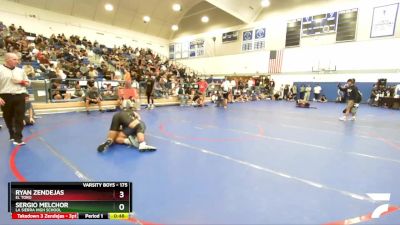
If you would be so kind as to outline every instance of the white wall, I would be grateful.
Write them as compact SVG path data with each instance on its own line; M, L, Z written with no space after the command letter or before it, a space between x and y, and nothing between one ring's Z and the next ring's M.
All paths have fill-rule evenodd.
M260 63L261 59L267 60L268 53L264 51L260 52L253 52L244 54L232 55L213 57L205 57L193 59L181 60L179 62L194 69L203 74L226 75L231 75L235 73L242 74L253 74L257 72L265 73L266 69L265 62Z
M400 69L400 63L398 59L400 58L400 38L392 38L390 39L382 39L354 42L350 42L319 46L313 46L298 48L289 48L284 50L283 71L285 73L303 71L307 72L311 71L312 67L328 68L333 69L336 65L336 69L340 71L367 70L391 70Z
M257 72L264 73L268 71L269 50L284 49L282 74L273 76L278 80L306 81L330 79L337 81L346 81L350 76L362 81L373 82L382 77L388 77L388 82L400 82L400 76L400 27L400 18L398 14L394 37L370 38L370 32L374 7L400 2L397 0L338 0L334 1L320 1L310 5L303 5L281 11L266 13L260 16L260 21L241 27L236 27L222 31L205 33L194 36L193 38L202 38L209 41L212 36L220 37L223 32L242 29L246 27L266 27L266 51L240 54L240 48L234 55L231 50L228 56L216 56L211 54L204 58L179 60L183 64L188 64L195 69L206 74L219 74L248 73L253 74ZM335 34L310 37L301 39L301 47L285 48L286 24L288 20L295 19L327 12L346 10L358 7L358 21L355 42L335 43ZM312 68L338 69L336 73L332 75L312 73ZM217 41L216 52L220 52L221 49Z
M118 46L125 44L134 47L139 47L150 48L159 53L166 56L168 55L168 40L161 38L144 34L130 30L124 29L79 18L27 6L4 0L0 0L1 9L0 10L0 20L7 25L14 23L17 26L22 26L26 31L46 35L44 36L49 36L54 33L56 34L63 33L68 36L73 35L77 35L81 37L86 36L87 39L92 41L97 40L100 44L104 44L109 47ZM36 18L32 18L27 15L36 15ZM97 34L101 33L105 35Z

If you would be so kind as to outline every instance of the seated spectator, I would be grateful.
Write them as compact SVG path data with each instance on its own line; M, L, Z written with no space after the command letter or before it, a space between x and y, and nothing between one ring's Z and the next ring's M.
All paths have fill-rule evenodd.
M324 103L328 102L328 101L325 95L322 95L319 100L319 102Z
M110 84L112 83L108 83L106 86L106 90L104 90L103 95L104 99L117 99L117 97L114 89L112 85Z
M62 100L63 98L61 92L61 83L57 82L53 82L51 86L50 92L51 94L51 99L54 100Z
M107 71L105 74L105 79L108 80L114 80L114 72L112 71Z
M273 100L282 100L281 96L281 92L279 91L277 91L273 96Z
M251 93L251 101L256 101L260 100L259 97L259 96L258 92L253 90Z
M35 78L35 73L34 68L30 65L24 65L23 67L24 73L28 78L32 80L33 79Z
M89 108L90 104L97 104L100 112L104 112L102 108L102 103L101 105L102 100L101 98L97 87L95 87L94 82L93 80L89 80L87 84L88 84L88 88L86 94L85 102L86 110L87 114L89 114Z
M71 98L74 99L82 98L84 95L84 93L79 83L80 82L77 82L73 90L72 90L73 92L71 94Z
M189 93L188 94L187 89L184 88L182 84L181 86L179 83L177 90L176 89L178 97L178 98L180 102L180 106L186 106L188 105Z
M98 75L98 74L97 70L95 70L93 65L90 65L89 68L87 80L88 79L94 80L97 79Z
M35 124L34 115L34 111L31 102L29 100L29 95L26 95L25 100L25 116L23 121L24 125L33 125Z

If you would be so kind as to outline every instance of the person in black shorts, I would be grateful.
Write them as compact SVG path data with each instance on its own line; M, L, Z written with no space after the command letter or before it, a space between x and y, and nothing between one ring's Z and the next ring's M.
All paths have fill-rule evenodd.
M97 147L98 152L102 152L106 150L114 143L131 145L137 148L140 152L149 151L154 151L157 149L154 147L146 144L145 139L144 133L146 128L145 123L141 119L139 114L135 112L131 109L127 109L117 113L113 116L111 124L106 141Z

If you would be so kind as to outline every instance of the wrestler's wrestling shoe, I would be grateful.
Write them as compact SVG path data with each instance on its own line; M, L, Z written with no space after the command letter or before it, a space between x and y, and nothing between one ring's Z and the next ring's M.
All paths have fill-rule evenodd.
M157 148L153 146L148 145L144 143L140 143L139 146L138 150L140 151L138 152L144 152L148 151L151 152L156 150Z
M109 148L112 143L110 140L107 140L107 141L98 146L97 151L99 152L103 152Z

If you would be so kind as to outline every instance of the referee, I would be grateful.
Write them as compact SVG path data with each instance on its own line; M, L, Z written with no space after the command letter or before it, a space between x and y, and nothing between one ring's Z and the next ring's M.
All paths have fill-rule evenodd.
M24 73L22 69L17 67L19 63L19 57L14 53L5 53L5 64L0 66L0 104L3 114L4 119L10 135L10 140L16 145L22 145L26 144L22 140L22 132L24 125L23 123L25 111L25 97L27 93L26 87L30 85L30 82L27 77Z

